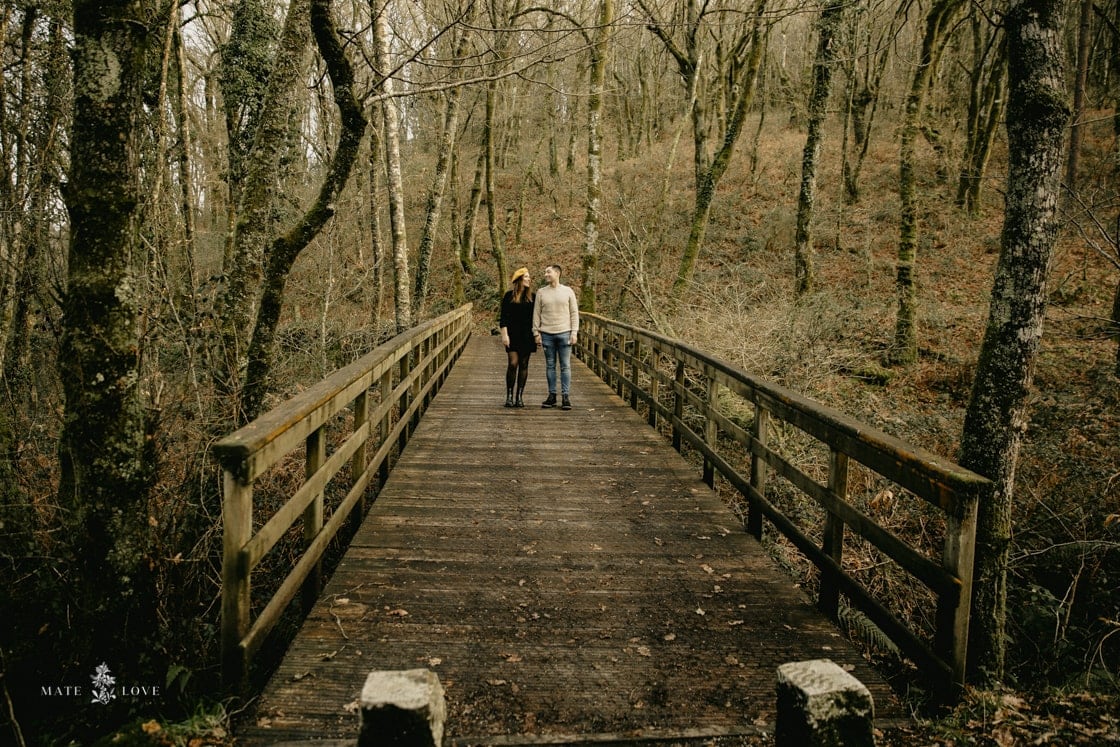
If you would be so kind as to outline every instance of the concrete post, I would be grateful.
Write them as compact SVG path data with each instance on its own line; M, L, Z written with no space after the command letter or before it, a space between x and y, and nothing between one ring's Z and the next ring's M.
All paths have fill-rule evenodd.
M776 742L777 747L871 747L875 744L873 729L874 706L870 693L863 684L831 660L822 659L784 664L778 667Z
M360 696L361 724L358 747L393 745L404 747L439 747L442 743L446 713L443 689L436 673L423 669L402 671L374 671L368 675Z

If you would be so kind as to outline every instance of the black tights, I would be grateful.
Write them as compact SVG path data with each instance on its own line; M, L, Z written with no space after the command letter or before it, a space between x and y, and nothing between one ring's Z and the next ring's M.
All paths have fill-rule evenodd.
M508 362L506 376L507 391L513 393L515 384L517 397L521 397L527 382L531 353L521 353L511 350L507 350Z

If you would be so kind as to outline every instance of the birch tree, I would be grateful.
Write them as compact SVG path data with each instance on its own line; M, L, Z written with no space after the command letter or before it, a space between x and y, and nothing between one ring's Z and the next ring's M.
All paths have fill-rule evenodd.
M399 126L399 114L394 97L394 82L390 72L393 68L390 53L390 36L386 8L375 2L370 4L374 15L375 64L382 74L381 95L384 101L382 122L383 128L382 141L386 162L390 225L394 275L394 303L396 328L399 333L411 326L410 275L404 204L404 190L401 166Z

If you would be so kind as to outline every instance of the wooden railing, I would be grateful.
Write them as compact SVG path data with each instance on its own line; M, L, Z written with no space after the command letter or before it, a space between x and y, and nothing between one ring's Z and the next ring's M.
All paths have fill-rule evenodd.
M309 609L320 592L322 555L345 521L360 522L368 494L386 480L393 454L399 454L431 398L435 395L469 339L471 326L470 304L402 333L214 445L212 451L224 470L223 524L222 631L223 675L227 684L236 687L245 681L250 660L292 599L301 591ZM302 519L303 553L255 620L251 620L250 583L252 571L285 534ZM253 483L298 448L305 447L305 480L289 499L254 532ZM324 490L330 481L348 467L350 484L347 494L324 523ZM328 455L326 428L345 427L349 419L349 435Z
M942 699L952 699L964 683L978 502L991 492L989 480L779 386L775 386L668 337L591 314L583 314L577 355L637 410L644 410L651 427L667 426L678 452L686 441L703 458L703 479L712 486L717 472L746 499L746 530L761 540L764 517L820 570L818 606L833 619L839 619L841 593L931 678ZM940 561L932 559L895 536L848 500L849 464L852 460L930 503L943 514L945 526ZM916 633L844 568L845 528L875 547L930 590L936 598L933 635ZM769 438L783 422L827 447L827 480L818 481L778 450ZM802 528L771 501L776 486L767 484L771 471L823 509L823 526ZM728 398L735 398L752 419L729 417L734 405Z

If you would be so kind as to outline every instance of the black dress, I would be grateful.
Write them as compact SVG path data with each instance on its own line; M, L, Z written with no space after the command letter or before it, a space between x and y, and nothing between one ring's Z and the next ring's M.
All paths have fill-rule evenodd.
M518 303L513 300L513 290L506 292L501 303L499 327L508 329L510 341L507 350L523 354L536 352L536 345L532 332L532 324L534 304L532 298L523 303Z

